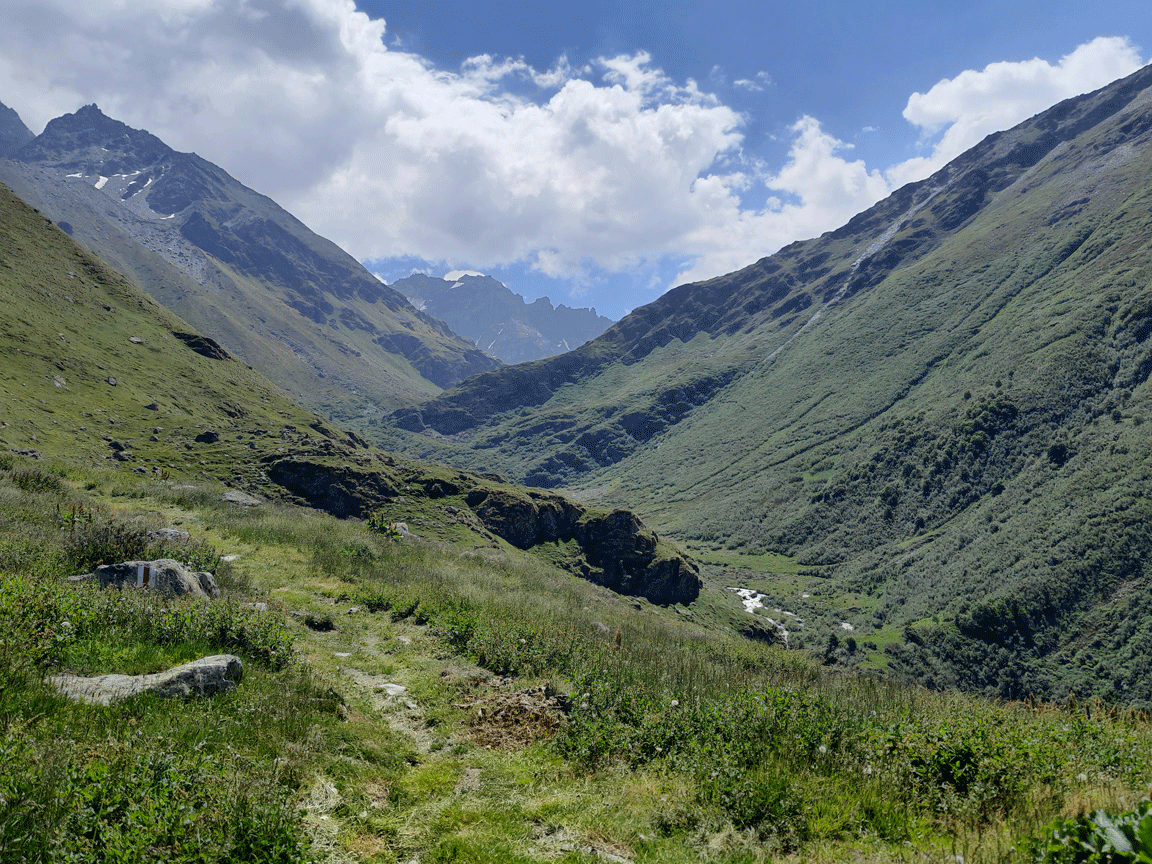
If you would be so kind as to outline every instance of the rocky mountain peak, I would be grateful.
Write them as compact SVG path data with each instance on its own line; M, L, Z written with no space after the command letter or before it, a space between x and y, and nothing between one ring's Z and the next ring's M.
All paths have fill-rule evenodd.
M35 137L23 122L16 111L0 103L0 157L6 157L24 145Z
M89 104L72 113L50 120L42 134L22 147L15 158L59 169L103 176L124 175L144 170L175 152L158 138L145 131L136 129L103 114L96 104Z
M554 307L549 297L541 297L529 303L493 277L469 271L453 271L442 279L418 273L397 281L392 287L404 294L416 307L446 322L456 332L474 341L477 346L506 363L519 363L562 354L598 336L611 326L611 320L597 314L595 309L574 309L561 304Z

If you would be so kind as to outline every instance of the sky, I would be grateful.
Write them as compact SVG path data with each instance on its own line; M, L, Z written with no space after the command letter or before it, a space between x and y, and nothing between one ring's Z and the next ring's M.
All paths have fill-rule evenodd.
M592 306L615 320L672 287L737 270L791 242L835 229L903 184L924 178L990 133L1006 129L1065 98L1094 90L1143 66L1152 55L1152 3L1118 0L1097 4L1065 0L843 0L703 2L672 0L573 0L561 3L433 0L0 0L0 97L38 134L50 119L94 101L110 116L157 135L177 150L198 152L336 242L389 283L414 272L474 271L491 274L530 300L543 295L570 306Z

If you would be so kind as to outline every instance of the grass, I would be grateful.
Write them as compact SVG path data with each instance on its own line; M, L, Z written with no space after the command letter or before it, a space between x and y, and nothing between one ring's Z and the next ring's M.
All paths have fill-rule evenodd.
M1108 95L1094 95L1074 110L1102 109L1089 127L1076 127L1069 114L1039 119L984 145L950 173L962 185L986 170L994 187L970 219L951 221L960 186L947 189L906 220L913 198L937 184L903 190L834 232L790 247L735 274L672 290L571 355L480 375L418 409L423 422L444 435L412 433L414 412L403 413L404 427L376 431L390 448L568 491L595 506L620 505L636 511L651 528L687 543L704 562L755 573L753 587L778 596L797 588L829 600L808 618L818 652L840 626L839 608L864 609L854 638L879 645L864 660L933 687L957 686L1004 698L1062 699L1074 692L1152 708L1145 658L1152 644L1147 608L1150 551L1145 542L1152 448L1143 424L1150 415L1149 294L1149 150L1129 136L1128 116L1103 109ZM1034 165L1015 162L1014 143L1037 144L1040 128L1078 132L1055 156ZM789 342L858 261L875 279L821 312L820 320ZM696 606L719 627L739 613L717 578ZM933 632L885 651L886 635L927 620ZM898 230L877 256L861 261L870 244L893 226ZM812 301L802 314L774 314L781 303Z
M288 403L244 365L164 349L164 336L183 324L58 237L56 230L5 199L0 214L11 242L0 254L0 347L4 352L0 470L0 850L5 861L589 861L611 856L637 862L804 861L1025 860L1024 846L1059 818L1129 810L1147 795L1152 737L1145 715L1095 700L1014 704L917 688L850 672L869 639L892 668L930 662L906 646L931 647L962 627L999 626L1019 608L973 607L933 622L904 555L946 554L944 546L877 550L870 565L897 567L911 629L892 614L897 592L875 593L864 570L831 580L832 565L736 543L705 570L710 587L689 613L620 596L560 569L572 556L563 546L526 554L502 542L478 542L476 530L421 488L452 480L452 469L400 464ZM245 678L234 692L206 701L131 700L108 708L71 704L55 694L47 680L55 672L153 671L193 655L233 651L245 661ZM295 505L260 477L266 466L288 456L376 471L399 492L385 518L409 522L415 536L402 539ZM216 571L226 596L211 603L167 601L146 593L107 594L67 579L104 561L173 552L150 532L172 526L191 533L180 554ZM745 615L726 583L747 577L774 602L810 602L802 614L833 634L853 608L876 622L854 639L813 640L807 653L737 639L729 632ZM260 492L266 503L246 508L220 499L226 484ZM1144 512L1130 500L1137 485L1115 484L1107 512ZM859 471L880 457L838 459L808 473ZM671 371L682 358L676 341L651 353ZM1028 492L1024 482L987 499L998 506ZM1124 636L1128 620L1100 621L1099 632ZM100 333L83 321L115 309ZM1107 540L1117 548L1141 540L1117 533ZM1056 470L1038 462L1036 484Z
M65 478L52 494L14 484L15 465L0 476L7 537L31 530L48 551L4 566L5 681L0 707L8 747L0 763L7 793L0 842L13 859L56 860L70 847L85 860L161 856L173 861L242 858L242 836L260 845L250 860L591 861L607 853L635 861L766 861L903 860L910 851L933 860L1025 860L1013 845L1041 835L1052 819L1133 807L1152 780L1152 728L1136 714L1092 704L1073 708L998 704L973 696L934 693L865 676L831 675L801 655L734 639L645 603L638 608L529 554L388 539L353 523L290 507L228 508L208 489L142 478L113 498ZM240 556L231 563L248 587L215 604L161 604L140 594L109 595L65 584L67 527L48 528L57 517L53 495L116 519L181 523L206 547ZM52 695L39 676L52 669L146 671L217 650L235 650L246 659L245 679L234 694L204 702L165 702L142 698L104 709L69 704ZM571 705L558 727L533 740L490 713L540 683ZM182 629L170 636L161 607L179 612ZM196 852L184 843L193 829L210 841ZM271 605L269 614L243 609L251 598ZM311 630L307 618L330 620L334 630ZM267 624L237 641L245 623ZM390 696L384 682L407 688Z

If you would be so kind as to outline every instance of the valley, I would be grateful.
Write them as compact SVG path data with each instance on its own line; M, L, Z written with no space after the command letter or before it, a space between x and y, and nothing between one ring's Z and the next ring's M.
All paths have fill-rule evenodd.
M475 291L497 333L526 304L486 277L382 283L349 256L216 166L86 107L35 135L0 113L0 304L0 859L16 861L535 862L1059 862L1081 842L1139 845L1148 834L1152 752L1150 579L1152 356L1152 67L987 138L925 181L909 184L839 228L716 279L680 286L608 327L592 310L542 307L592 329L574 350L506 366L430 314L440 291ZM223 693L174 699L144 693L104 707L72 702L54 687L53 675L147 674L226 652L245 670ZM98 566L173 559L219 583L214 600L99 588ZM513 350L551 352L565 342L540 319L524 324Z

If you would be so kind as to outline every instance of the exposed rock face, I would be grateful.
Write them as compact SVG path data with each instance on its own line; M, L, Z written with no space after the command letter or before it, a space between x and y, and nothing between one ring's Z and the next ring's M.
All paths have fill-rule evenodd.
M191 596L203 599L211 599L219 596L220 590L212 573L190 571L174 559L160 559L153 561L131 561L97 567L95 573L101 588L136 588L140 566L148 567L147 587L175 597Z
M466 502L486 528L520 549L528 549L535 545L574 537L577 524L584 511L559 495L534 492L519 494L506 490L493 490L479 488L471 491L466 498Z
M758 616L754 616L743 624L740 629L741 634L748 638L770 644L778 644L781 640L779 629Z
M344 466L335 467L298 459L283 459L273 463L267 470L268 477L294 495L304 499L312 506L330 513L340 518L364 517L398 494L389 479L380 473L360 471Z
M117 674L88 677L69 675L56 676L48 679L60 694L76 701L106 706L142 693L154 693L161 696L186 698L212 695L233 691L242 678L244 665L238 656L225 654L206 657L159 673L133 676Z
M589 511L559 495L545 491L502 486L479 476L460 472L452 479L412 475L401 481L383 471L358 470L345 465L326 465L312 461L286 458L276 461L266 470L269 478L314 506L340 517L365 517L398 496L397 484L419 487L432 499L454 499L467 506L484 530L525 551L541 544L576 541L585 559L578 566L579 575L623 594L644 596L656 603L690 603L697 598L702 584L697 565L670 543L663 542L630 511L616 510L606 514Z
M632 512L616 509L610 513L590 516L578 524L576 537L594 570L585 576L622 594L643 596L657 603L688 603L696 599L702 584L696 564L680 554L662 554L676 551L669 546L662 547L656 533L647 529Z
M5 157L33 139L35 135L28 129L14 110L0 103L0 157Z

